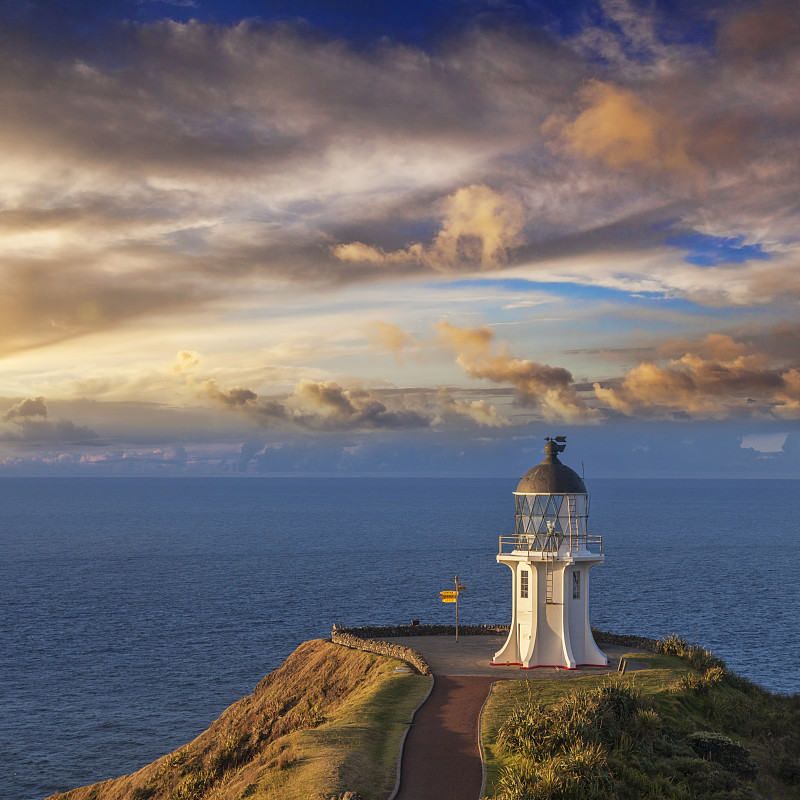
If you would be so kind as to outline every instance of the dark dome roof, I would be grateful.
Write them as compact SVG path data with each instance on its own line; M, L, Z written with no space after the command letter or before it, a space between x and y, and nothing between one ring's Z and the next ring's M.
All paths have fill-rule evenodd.
M554 441L547 441L545 448L545 458L541 463L528 471L520 481L516 489L516 493L537 494L586 494L587 490L581 477L573 470L562 463L556 455L563 446L559 447Z

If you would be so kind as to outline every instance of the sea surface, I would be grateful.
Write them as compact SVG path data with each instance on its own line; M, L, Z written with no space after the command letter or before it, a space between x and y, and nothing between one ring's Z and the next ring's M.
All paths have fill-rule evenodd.
M453 607L439 602L439 590L452 588L455 573L468 588L459 605L463 623L509 623L510 571L495 562L498 536L513 534L514 479L0 479L0 765L0 800L38 800L52 793L132 772L197 736L229 705L246 694L302 641L329 635L333 624L453 623ZM593 570L590 603L593 624L604 630L657 637L676 632L711 649L735 670L774 692L800 693L800 482L794 481L586 480L591 492L590 532L604 535L605 564Z

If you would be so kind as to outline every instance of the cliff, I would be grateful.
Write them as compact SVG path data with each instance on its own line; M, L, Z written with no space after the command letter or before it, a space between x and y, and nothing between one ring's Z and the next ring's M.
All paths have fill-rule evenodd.
M357 792L365 798L387 797L395 785L397 756L410 715L428 691L431 679L416 674L394 673L399 662L370 653L348 649L322 639L302 643L279 668L269 674L256 686L253 693L230 706L207 730L188 744L129 775L52 796L61 800L242 800L251 796L256 800L312 800L342 796L348 791Z

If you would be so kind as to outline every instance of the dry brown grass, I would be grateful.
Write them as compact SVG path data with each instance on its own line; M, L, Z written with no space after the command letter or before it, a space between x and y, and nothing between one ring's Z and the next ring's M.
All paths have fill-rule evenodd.
M303 643L280 667L265 677L256 687L253 694L233 704L197 739L133 774L53 796L63 800L255 800L326 797L349 789L379 800L394 783L394 766L402 733L412 711L427 691L428 677L394 674L397 661L335 645L323 639Z

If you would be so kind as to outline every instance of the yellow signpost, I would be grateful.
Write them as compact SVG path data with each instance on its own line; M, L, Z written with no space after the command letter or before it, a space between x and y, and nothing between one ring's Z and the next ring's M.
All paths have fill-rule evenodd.
M443 603L454 603L456 606L456 629L455 640L458 641L458 598L459 594L468 588L460 583L459 583L457 573L455 576L455 580L456 590L444 590L440 592L440 597Z

